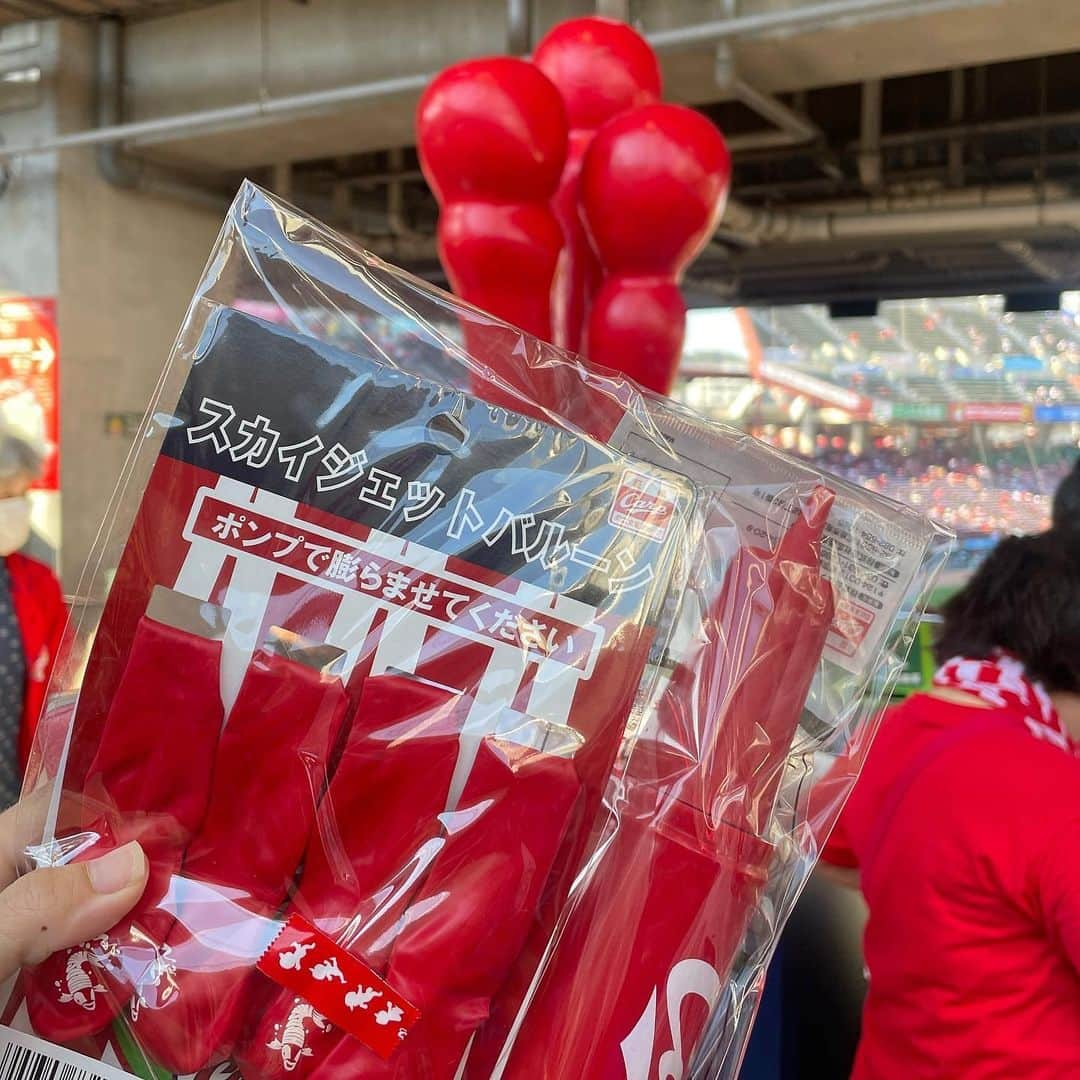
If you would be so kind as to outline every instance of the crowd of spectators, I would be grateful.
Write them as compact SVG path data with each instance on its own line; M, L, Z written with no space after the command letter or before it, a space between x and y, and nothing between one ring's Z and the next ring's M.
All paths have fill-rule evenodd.
M813 456L815 464L844 478L908 504L946 524L961 534L1033 533L1049 528L1052 494L1071 467L1072 460L1067 454L1034 456L1026 447L991 455L989 460L980 460L972 445L940 443L907 451L887 446L875 446L862 455L853 455L848 448L826 447Z

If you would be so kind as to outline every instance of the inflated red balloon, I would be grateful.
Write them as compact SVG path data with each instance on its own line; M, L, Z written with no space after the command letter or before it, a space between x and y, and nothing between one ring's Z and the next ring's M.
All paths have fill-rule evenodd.
M658 103L627 112L606 123L594 138L583 164L580 194L583 219L606 276L592 306L588 326L587 354L592 361L622 371L649 388L665 394L670 390L677 369L685 327L685 308L677 286L683 272L704 246L720 219L730 184L730 156L720 131L701 114L684 107Z
M567 125L561 98L552 83L534 66L517 58L499 57L461 63L445 70L430 84L420 101L417 122L418 145L423 171L441 206L438 235L440 257L455 292L471 303L543 339L551 338L550 291L563 242L561 230L549 206L559 182L566 156Z
M553 207L563 229L566 246L563 263L552 292L555 343L575 351L581 348L590 301L600 285L602 271L582 226L579 209L579 179L584 156L598 127L626 110L659 100L662 79L657 58L645 39L625 23L601 17L587 17L561 22L544 37L533 54L533 62L552 80L562 96L570 128L567 159Z

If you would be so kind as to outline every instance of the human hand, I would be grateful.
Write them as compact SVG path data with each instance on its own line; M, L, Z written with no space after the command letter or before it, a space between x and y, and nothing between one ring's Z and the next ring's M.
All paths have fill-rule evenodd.
M36 964L58 950L64 949L108 931L135 905L145 888L148 870L146 858L137 842L129 843L93 860L56 867L38 868L18 877L27 836L39 835L47 801L38 794L0 814L0 982L24 966Z

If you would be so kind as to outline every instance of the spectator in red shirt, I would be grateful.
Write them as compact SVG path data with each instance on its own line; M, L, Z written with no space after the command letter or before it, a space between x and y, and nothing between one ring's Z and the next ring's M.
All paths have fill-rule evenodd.
M944 611L944 628L935 650L941 665L932 692L915 695L887 713L869 753L852 751L837 763L825 786L867 760L823 853L823 862L862 890L870 911L863 947L870 980L854 1080L1058 1080L1080 1076L1080 554L1066 536L1052 534L1004 540Z

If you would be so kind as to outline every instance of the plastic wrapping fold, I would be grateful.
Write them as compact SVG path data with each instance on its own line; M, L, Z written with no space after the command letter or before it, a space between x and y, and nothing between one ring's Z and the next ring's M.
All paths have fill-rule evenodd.
M765 963L845 791L810 802L817 756L871 729L902 662L949 538L914 513L796 462L507 326L386 265L250 184L231 210L183 324L79 591L88 602L59 666L26 785L49 793L28 852L38 865L85 859L137 838L151 857L151 882L134 912L110 932L22 973L4 1021L140 1076L539 1078L735 1077Z

